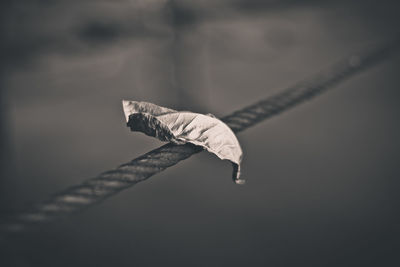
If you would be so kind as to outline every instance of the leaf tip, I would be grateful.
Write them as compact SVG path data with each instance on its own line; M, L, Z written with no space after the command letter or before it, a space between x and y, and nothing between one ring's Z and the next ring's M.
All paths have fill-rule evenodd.
M126 100L122 100L122 104L125 117L126 118L126 122L130 121L129 120L129 117L131 113L130 110L129 105L130 107L130 101Z
M246 182L246 180L242 179L236 179L234 182L239 185L244 185Z
M233 172L232 176L233 180L235 183L235 184L242 185L246 183L246 181L245 179L241 179L240 176L241 176L240 165L236 164L237 163L232 163L233 167Z

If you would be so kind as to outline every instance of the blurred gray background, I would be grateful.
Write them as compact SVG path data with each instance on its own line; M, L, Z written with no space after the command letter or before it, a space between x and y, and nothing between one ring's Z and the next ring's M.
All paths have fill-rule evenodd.
M219 117L274 93L310 76L339 59L392 38L398 34L400 8L396 1L304 1L206 0L201 1L137 0L105 1L35 1L16 0L1 2L0 121L1 192L0 213L6 215L24 209L54 193L130 160L162 144L158 140L128 130L121 107L121 99L142 100L173 108L214 114ZM240 133L238 137L244 151L243 175L249 182L244 186L237 186L231 182L231 165L205 151L82 213L9 240L0 252L1 266L400 266L399 176L400 136L399 76L400 56L396 54L387 61L357 76L310 102Z

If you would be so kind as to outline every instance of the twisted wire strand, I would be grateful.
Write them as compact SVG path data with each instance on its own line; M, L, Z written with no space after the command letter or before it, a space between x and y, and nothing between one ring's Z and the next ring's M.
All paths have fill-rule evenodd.
M201 151L202 148L189 144L179 145L168 143L116 168L103 173L78 185L69 188L32 207L31 209L8 218L2 225L1 230L2 234L22 232L34 225L52 221L83 210L108 198L156 174ZM333 86L390 56L399 47L399 38L379 48L358 56L352 56L341 61L310 79L299 83L273 96L246 107L222 118L223 121L237 133L246 129L272 116L276 115L320 94Z

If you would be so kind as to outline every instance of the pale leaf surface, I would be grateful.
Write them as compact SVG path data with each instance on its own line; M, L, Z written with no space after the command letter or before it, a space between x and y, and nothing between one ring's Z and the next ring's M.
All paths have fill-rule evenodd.
M200 146L222 159L231 161L234 167L233 178L236 183L241 184L245 182L240 178L240 165L242 158L242 150L238 141L235 135L229 127L224 123L210 114L206 115L187 111L178 111L146 102L131 101L123 100L123 107L127 123L132 131L139 131L151 136L155 137L163 141L167 141L179 144L191 143L195 145Z

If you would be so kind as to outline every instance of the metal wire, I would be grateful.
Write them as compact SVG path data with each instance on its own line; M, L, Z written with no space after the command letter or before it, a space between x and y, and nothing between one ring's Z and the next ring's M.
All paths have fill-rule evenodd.
M201 152L202 148L191 145L177 145L169 143L145 154L112 170L107 171L78 185L69 188L51 197L47 200L34 206L29 210L15 215L7 219L2 225L1 234L22 232L34 225L52 221L85 209L106 199L117 193L134 185L172 166L196 153ZM363 55L352 56L341 61L310 79L300 83L273 96L237 111L221 119L237 133L244 130L272 116L276 115L312 98L342 81L389 57L398 47L399 41L397 40Z

